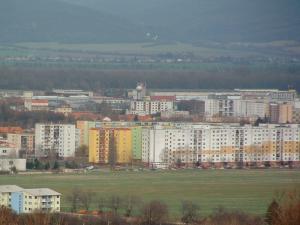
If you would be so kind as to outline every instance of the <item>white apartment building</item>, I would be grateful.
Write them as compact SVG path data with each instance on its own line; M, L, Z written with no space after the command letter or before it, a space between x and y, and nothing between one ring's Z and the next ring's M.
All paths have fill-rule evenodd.
M294 101L297 95L297 92L294 90L287 90L269 89L235 89L236 93L239 93L243 98L244 99L264 99L272 101Z
M269 109L268 111L269 103L264 101L250 100L235 100L233 104L233 106L234 116L243 117L257 117L264 118L264 117L269 115Z
M75 157L75 145L76 141L75 140L76 134L75 129L75 125L71 124L36 124L35 129L35 153L37 157L45 157L51 154L55 154L60 157Z
M197 154L194 148L194 143L193 134L191 129L180 129L173 127L166 127L162 125L157 125L151 128L144 128L142 134L142 161L146 163L151 167L164 167L179 161L183 163L192 163L197 161Z
M3 139L1 137L0 142L0 157L3 158L17 158L18 156L18 152L19 154L18 150L15 145L12 144L7 141L9 140Z
M53 212L60 212L60 206L61 194L51 189L47 188L24 189L18 186L14 185L0 185L0 206L4 206L10 208L18 214L27 213L32 213L38 211L55 213Z
M205 102L205 115L210 117L215 116L234 116L234 99L227 98L223 98L221 99L206 99Z
M5 206L11 208L11 194L14 192L19 192L23 190L24 189L20 187L15 185L0 185L0 206Z
M18 151L22 150L29 154L33 154L34 152L34 133L7 133L7 139L8 143L14 146L17 150Z
M215 99L217 98L210 99L206 99L205 102L205 115L209 117L215 116L219 116L250 117L257 117L264 118L264 117L269 115L268 104L270 104L266 101L251 100L247 100L239 99L241 98L235 96L233 97L228 96L228 98L222 99Z
M150 161L150 128L142 128L142 161L146 163L149 163Z
M130 109L128 113L128 114L143 115L155 114L161 112L169 111L173 111L174 109L174 102L172 101L131 101L130 104Z
M142 145L143 153L142 160L153 166L163 166L175 164L179 159L181 163L190 164L195 163L198 161L202 163L253 163L276 162L300 162L300 125L295 124L282 126L283 125L269 124L257 127L249 125L241 126L234 124L219 124L215 125L209 124L186 124L178 125L171 127L155 126L143 131Z

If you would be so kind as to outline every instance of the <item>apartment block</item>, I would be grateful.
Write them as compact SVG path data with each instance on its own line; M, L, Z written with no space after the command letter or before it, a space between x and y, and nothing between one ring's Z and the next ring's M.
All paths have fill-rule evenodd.
M38 157L46 157L54 154L55 155L62 158L69 157L75 157L75 135L76 137L75 125L71 124L35 124L35 155Z
M292 123L293 119L293 105L290 103L271 103L269 113L270 111L270 122L273 123Z
M150 161L150 128L142 128L142 144L141 142L142 148L142 162L149 163Z
M133 159L133 155L132 138L136 139L135 144L136 146L139 138L136 130L133 135L131 128L94 128L89 131L90 136L89 139L89 162L96 163L108 163L110 159L115 161L117 163L130 163ZM138 156L137 150L135 152L136 156Z
M281 123L291 123L293 119L292 120L293 114L293 105L290 103L284 103L279 105L279 115L278 122Z
M268 110L269 105L268 102L264 101L250 100L245 100L239 99L241 100L235 100L234 103L234 116L241 117L256 117L263 118L268 117L269 113L269 108Z
M299 163L300 149L300 126L296 124L287 125L269 124L258 126L259 127L248 125L242 126L235 124L178 124L172 127L156 126L143 130L142 145L142 160L150 166L162 166L173 165L179 161L188 165L198 162L205 164L216 163L218 164L227 163L263 164L265 162L277 163L282 162L290 162Z
M61 194L53 190L46 188L26 189L13 185L0 185L0 205L10 208L18 214L25 213L32 213L37 211L48 212L60 212L60 206Z
M77 121L76 126L76 128L80 130L80 136L79 145L84 145L88 146L89 144L89 130L96 127L96 122L94 121Z
M121 128L119 129L115 129L114 132L114 142L116 154L117 157L116 158L118 163L128 163L132 161L133 160L132 153L132 134L131 129L127 128Z
M24 152L27 156L27 154L31 155L34 154L35 144L35 140L34 133L8 133L7 136L7 142L15 146L15 148L19 151Z
M237 96L224 96L222 95L218 96L214 95L213 96L209 96L209 98L205 100L205 114L210 117L213 116L222 116L226 117L230 116L234 116L234 103L235 99L239 99L239 97Z
M11 197L12 193L21 191L24 189L20 187L15 185L0 185L0 205L3 206L10 208L11 208Z
M29 111L48 111L49 109L49 104L48 100L40 99L33 99L29 98L31 99L25 99L24 104L25 109Z
M144 115L154 114L167 111L173 111L175 107L174 101L165 100L159 101L149 101L151 100L143 101L139 101L135 100L130 102L130 108L127 114Z
M5 139L0 139L0 157L3 158L16 158L20 155L19 154L18 150L15 145L11 144Z
M132 142L132 159L135 160L141 160L142 158L142 127L136 126L137 127L132 127L130 128L132 132L132 138L131 136Z
M63 116L67 116L72 113L73 110L70 106L66 105L62 105L62 106L55 108L54 112L56 113L60 113L65 115Z
M205 100L205 115L209 117L215 116L224 117L256 117L263 118L269 116L269 102L260 100L246 100L242 99L238 96L214 96Z
M293 109L292 118L292 123L300 123L300 108L295 108Z
M109 157L111 153L113 146L113 142L112 144L114 134L112 129L98 129L94 128L89 130L89 162L96 163L108 163L109 161Z

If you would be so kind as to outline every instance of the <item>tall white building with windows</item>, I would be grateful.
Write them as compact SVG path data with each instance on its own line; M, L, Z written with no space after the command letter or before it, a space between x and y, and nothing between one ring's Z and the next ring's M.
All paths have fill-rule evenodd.
M237 124L183 124L185 123L171 126L154 126L148 129L148 131L144 130L142 139L143 153L142 160L153 166L166 166L178 163L193 164L197 162L206 164L215 163L220 164L225 163L262 164L266 162L273 163L287 163L291 162L300 163L300 125L296 124L283 125L273 124L264 124L260 126L253 126L249 125L241 126Z
M131 101L130 106L130 110L126 113L130 114L141 115L151 115L162 112L170 112L174 111L175 105L173 101L148 101L144 100L146 101Z
M75 125L71 124L43 124L39 123L41 124L36 124L35 129L35 155L38 157L46 157L51 155L55 155L63 158L68 157L75 157L75 146L76 140L75 142L76 136Z

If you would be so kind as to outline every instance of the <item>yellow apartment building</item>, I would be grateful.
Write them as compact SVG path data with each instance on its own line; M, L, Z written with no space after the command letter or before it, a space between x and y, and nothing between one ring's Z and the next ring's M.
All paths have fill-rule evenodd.
M117 163L128 163L132 161L132 133L131 129L127 128L120 128L114 130L114 139L116 151L117 161Z
M109 161L110 154L115 154L115 159L116 163L127 163L131 162L132 158L132 130L128 128L102 128L98 129L94 128L89 130L89 162L94 163L108 163Z
M16 195L16 199L18 199L18 197L21 197L23 202L19 209L20 209L22 213L28 213L36 211L55 212L60 212L60 200L61 194L50 189L46 188L41 188L39 189L25 189L22 191L22 195ZM12 202L13 209L14 208L14 202ZM14 201L14 195L11 200Z

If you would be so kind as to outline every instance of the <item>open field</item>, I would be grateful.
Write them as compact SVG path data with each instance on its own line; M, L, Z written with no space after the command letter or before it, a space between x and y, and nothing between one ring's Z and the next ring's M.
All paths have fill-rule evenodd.
M102 53L119 54L131 54L144 55L163 54L170 53L174 54L191 53L197 56L209 57L218 56L224 56L228 55L235 56L258 56L262 54L253 52L250 50L231 49L227 49L222 47L213 47L199 46L190 44L182 43L162 43L158 44L150 43L116 43L94 44L77 44L57 43L53 43L19 43L14 46L30 49L69 51L96 52Z
M97 196L106 197L113 195L126 196L130 195L142 197L145 201L155 199L162 200L168 204L172 215L176 216L180 216L180 202L183 200L191 200L197 202L201 207L202 214L207 214L220 205L230 209L239 209L250 213L259 214L263 214L268 204L276 193L288 189L300 188L300 170L186 170L184 171L157 171L135 172L91 172L86 174L42 175L26 175L0 176L0 185L9 184L14 184L19 185L25 188L46 187L55 189L63 194L62 206L62 210L69 210L69 204L66 200L66 196L75 186L95 192Z
M120 69L175 70L203 71L212 70L222 71L244 66L249 66L253 69L263 70L267 68L272 68L278 64L281 67L293 67L299 65L299 59L300 55L297 51L300 45L298 42L275 42L254 44L222 43L210 43L206 42L193 44L176 42L162 43L105 43L101 44L81 43L36 42L30 43L17 43L6 45L0 43L0 65L16 67L19 66L23 67L46 68L75 68L112 69ZM184 60L178 63L175 59L181 59Z
M26 51L30 54L39 54L39 50L43 54L47 51L65 52L90 53L122 55L146 55L169 54L183 54L190 53L197 57L205 57L203 58L228 56L235 57L269 57L273 56L286 55L289 53L299 53L295 50L299 47L299 43L293 43L293 46L290 43L284 44L264 43L256 44L254 43L250 46L245 46L234 44L215 44L207 43L194 45L194 44L176 42L170 43L101 43L97 44L83 43L74 43L40 42L28 43L16 43L9 46L11 48L15 48L15 52L22 51ZM6 45L1 47L7 47Z

